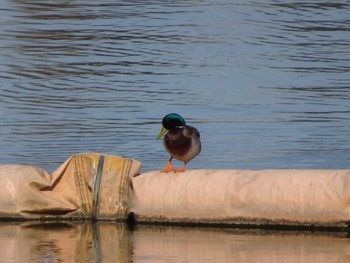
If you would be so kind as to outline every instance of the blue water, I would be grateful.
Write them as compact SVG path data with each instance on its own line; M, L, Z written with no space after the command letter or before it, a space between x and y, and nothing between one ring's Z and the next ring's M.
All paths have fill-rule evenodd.
M177 112L200 131L203 145L202 153L188 165L188 169L203 168L226 168L253 169L268 168L350 168L350 22L349 17L350 5L348 1L327 2L323 1L182 1L34 1L4 0L0 9L1 49L0 72L0 157L1 163L16 163L33 164L52 171L73 153L90 151L108 153L141 160L143 171L161 169L168 158L161 142L155 140L163 116L170 112Z
M154 140L161 127L161 120L168 112L177 112L200 131L203 147L201 155L188 164L188 169L206 168L211 169L315 168L324 169L350 168L350 1L249 0L157 1L134 0L130 1L50 0L23 1L17 0L3 0L0 7L0 163L16 163L37 165L51 172L72 154L89 151L113 154L137 159L142 162L142 171L162 169L168 158L161 141ZM112 224L96 226L86 224L40 225L24 224L4 224L0 225L1 262L193 262L199 258L199 262L232 262L233 258L241 262L347 262L348 240L343 238L321 235L255 233L224 230L142 227L130 232L124 225Z

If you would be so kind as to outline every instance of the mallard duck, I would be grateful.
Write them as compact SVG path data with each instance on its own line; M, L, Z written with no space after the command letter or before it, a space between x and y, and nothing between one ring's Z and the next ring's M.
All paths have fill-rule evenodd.
M163 144L165 148L170 155L170 159L169 160L162 171L167 173L171 171L178 172L184 172L186 168L186 164L200 153L201 147L200 135L197 129L193 127L187 125L184 119L179 115L175 113L170 113L165 116L162 121L162 128L157 137L159 140L164 134ZM173 158L174 158L185 163L183 165L181 168L177 169L174 168L171 163Z

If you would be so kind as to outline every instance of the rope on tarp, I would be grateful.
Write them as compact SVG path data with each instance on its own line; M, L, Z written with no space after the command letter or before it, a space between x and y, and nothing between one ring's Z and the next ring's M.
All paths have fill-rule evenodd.
M100 195L100 187L102 174L104 163L105 157L104 155L100 155L98 165L95 181L93 196L93 204L92 219L94 220L98 220L98 211Z

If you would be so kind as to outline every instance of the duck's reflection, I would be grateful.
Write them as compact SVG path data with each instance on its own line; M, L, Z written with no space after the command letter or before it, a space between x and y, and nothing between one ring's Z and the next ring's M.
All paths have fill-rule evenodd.
M12 224L6 223L0 224L0 248L1 262L75 262L81 263L98 262L225 262L308 262L348 262L350 255L350 243L345 234L341 233L287 233L255 230L255 231L224 229L215 229L151 226L138 226L131 231L126 224L113 222L95 223L40 223L29 222Z

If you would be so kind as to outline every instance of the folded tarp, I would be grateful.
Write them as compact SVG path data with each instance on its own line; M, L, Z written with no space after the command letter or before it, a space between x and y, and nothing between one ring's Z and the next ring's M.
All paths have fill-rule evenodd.
M138 161L117 156L105 155L94 153L78 154L72 156L50 175L45 171L37 167L26 165L0 165L0 219L69 219L124 219L128 211L130 192L130 177L134 176L139 172L140 164Z
M137 221L144 222L193 223L267 225L304 226L316 226L347 227L350 216L350 170L194 170L181 173L162 173L157 171L145 173L132 178L133 192L131 205L129 211L133 213Z

